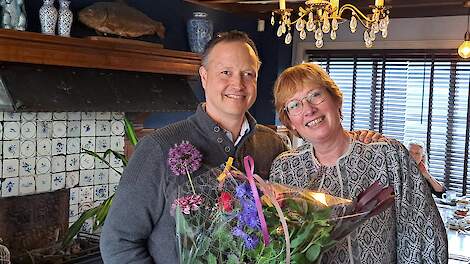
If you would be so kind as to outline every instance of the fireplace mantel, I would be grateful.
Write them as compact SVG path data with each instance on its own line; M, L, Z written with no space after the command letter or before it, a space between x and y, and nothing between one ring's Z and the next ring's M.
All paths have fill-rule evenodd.
M123 40L121 41L109 41L102 39L77 38L46 35L39 33L0 29L0 61L16 62L36 64L90 68L120 70L142 72L185 75L192 76L197 74L197 70L200 64L200 57L195 53L165 49L155 45L134 41Z

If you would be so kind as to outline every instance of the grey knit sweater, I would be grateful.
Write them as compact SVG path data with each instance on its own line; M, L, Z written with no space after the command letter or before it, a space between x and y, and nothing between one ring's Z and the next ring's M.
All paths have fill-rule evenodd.
M240 162L245 155L252 155L255 160L255 171L263 177L267 177L273 159L286 148L281 139L269 128L256 124L255 120L247 113L247 117L251 129L249 133L243 137L240 143L235 147L225 134L224 130L220 127L208 116L200 105L195 114L183 121L175 123L159 130L140 141L123 175L102 231L100 243L101 253L105 263L163 263L173 264L178 263L175 235L175 224L174 219L170 214L171 205L175 198L178 187L186 183L187 177L176 176L172 174L167 165L167 155L170 148L186 139L202 153L204 167L192 174L195 177L204 173L205 168L218 166L226 161L229 156L236 157L235 166L240 167Z

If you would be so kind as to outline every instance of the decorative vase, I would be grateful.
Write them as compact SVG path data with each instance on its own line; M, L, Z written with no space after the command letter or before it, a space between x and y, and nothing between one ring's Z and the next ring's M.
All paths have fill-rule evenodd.
M207 13L201 12L193 12L193 18L189 19L187 23L188 38L191 51L197 53L203 53L205 48L206 44L211 40L213 32L213 25L211 21L207 17Z
M44 0L44 2L42 6L39 11L39 14L41 26L41 30L43 34L55 35L55 29L57 20L57 16L58 16L56 8L53 6L54 0Z
M59 35L69 37L70 35L71 28L73 19L73 14L69 7L70 3L70 1L65 0L61 0L59 1L60 7L58 13L58 33Z

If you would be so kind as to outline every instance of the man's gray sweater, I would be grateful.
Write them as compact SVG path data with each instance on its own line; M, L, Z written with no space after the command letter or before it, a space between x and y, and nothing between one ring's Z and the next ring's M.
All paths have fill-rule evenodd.
M202 152L204 167L193 173L193 177L204 173L205 168L218 166L226 161L229 156L235 157L235 166L242 169L240 165L244 155L251 155L255 160L255 171L263 177L267 178L273 158L287 149L281 139L269 128L256 124L255 120L247 113L247 118L251 129L249 133L243 137L240 143L235 147L232 141L228 139L223 129L214 122L205 112L200 104L195 114L185 120L173 124L158 130L140 141L128 165L125 169L103 228L100 241L101 254L105 263L155 263L174 264L178 263L178 259L175 234L175 220L170 214L171 205L177 194L178 186L184 185L188 177L182 176L175 176L169 169L167 164L168 152L171 147L184 141L188 141Z

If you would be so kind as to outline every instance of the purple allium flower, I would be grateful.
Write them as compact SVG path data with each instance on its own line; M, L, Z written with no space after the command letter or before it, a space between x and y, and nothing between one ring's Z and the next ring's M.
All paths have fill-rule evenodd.
M197 211L201 205L204 201L204 198L200 195L196 195L192 194L194 195L189 195L176 199L173 203L171 207L172 214L176 209L178 206L181 210L183 214L189 215L191 211Z
M175 144L175 146L169 150L168 157L168 164L172 172L176 175L182 175L193 172L197 170L201 167L202 159L202 155L199 150L198 150L191 144L187 141L182 141L181 145Z
M256 248L259 242L259 240L257 236L253 234L252 236L248 235L243 238L244 239L244 243L247 249L251 250L252 249Z

